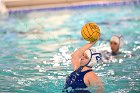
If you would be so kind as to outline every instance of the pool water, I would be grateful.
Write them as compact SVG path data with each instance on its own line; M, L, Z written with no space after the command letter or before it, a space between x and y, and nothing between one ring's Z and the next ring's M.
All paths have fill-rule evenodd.
M0 20L0 93L61 93L65 80L66 76L72 72L72 69L70 60L70 55L75 49L80 47L88 41L83 40L80 33L81 27L86 23L91 21L96 23L100 26L103 39L99 40L95 46L107 44L111 36L115 34L121 34L124 36L126 43L121 50L124 52L133 54L133 56L130 55L129 57L124 59L120 58L119 59L115 59L111 62L104 64L95 68L94 71L97 75L101 77L104 83L105 87L105 93L140 93L140 6L132 6L92 7L93 6L73 9L53 10L36 11L24 12L10 13L9 17L2 20Z

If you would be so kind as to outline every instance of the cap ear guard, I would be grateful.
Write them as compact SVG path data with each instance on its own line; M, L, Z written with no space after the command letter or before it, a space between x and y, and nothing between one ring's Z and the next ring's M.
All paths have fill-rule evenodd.
M102 61L102 58L101 53L95 51L91 49L86 50L85 52L90 59L89 58L89 62L84 66L91 67L96 66L96 64Z
M124 44L124 39L122 35L119 36L120 42L120 46L121 48Z

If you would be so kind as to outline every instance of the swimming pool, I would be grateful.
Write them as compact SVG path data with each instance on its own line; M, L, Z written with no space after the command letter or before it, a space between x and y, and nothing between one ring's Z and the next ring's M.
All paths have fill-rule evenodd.
M122 34L124 37L127 43L121 50L125 52L134 54L135 56L123 59L116 59L109 63L104 64L93 70L103 79L105 86L105 93L140 93L140 26L140 6L131 6L101 7L88 7L74 9L52 10L36 11L11 13L8 18L0 21L0 83L0 92L3 93L61 93L66 77L72 70L69 58L71 53L74 49L79 47L86 43L81 37L80 32L81 28L84 23L92 21L96 23L100 26L102 35L104 39L99 41L95 46L98 47L99 44L103 44L108 43L108 41L113 34Z

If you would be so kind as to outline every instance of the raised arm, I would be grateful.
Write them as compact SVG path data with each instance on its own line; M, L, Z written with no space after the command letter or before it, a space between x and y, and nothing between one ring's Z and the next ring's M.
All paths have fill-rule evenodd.
M72 65L73 69L75 70L80 67L80 59L85 51L91 47L97 42L95 41L96 42L91 42L86 44L80 48L78 49L74 52L73 53L71 56L72 58L71 57Z

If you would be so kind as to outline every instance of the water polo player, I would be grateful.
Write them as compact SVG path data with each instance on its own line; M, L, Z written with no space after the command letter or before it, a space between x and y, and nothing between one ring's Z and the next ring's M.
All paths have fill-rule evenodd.
M65 85L64 87L64 91L66 91L68 93L92 93L85 89L87 89L87 87L92 86L94 87L96 92L99 93L103 93L104 89L104 85L100 78L92 71L92 66L96 65L98 62L102 61L102 57L100 53L98 53L95 51L91 49L90 49L95 43L99 38L93 42L90 41L90 42L86 44L82 47L78 49L74 52L73 52L71 60L73 69L74 70L66 79Z
M113 35L111 38L110 43L110 47L112 51L112 53L111 51L112 55L116 55L120 53L119 50L121 46L122 48L123 42L123 37L118 35Z
M101 53L103 62L107 62L112 60L112 58L125 58L121 55L118 55L123 53L121 52L120 51L121 46L122 47L124 43L123 36L121 35L113 35L110 40L110 50L109 47L105 50L101 50L105 47L101 47L101 48L97 50Z

